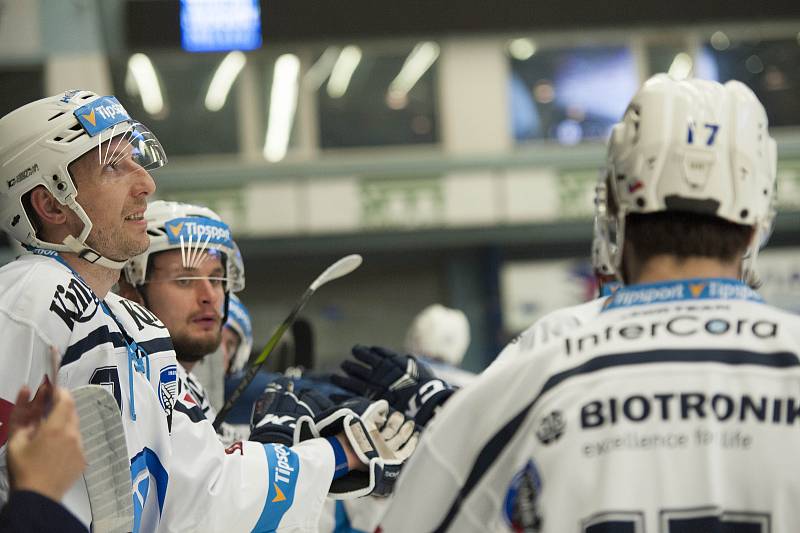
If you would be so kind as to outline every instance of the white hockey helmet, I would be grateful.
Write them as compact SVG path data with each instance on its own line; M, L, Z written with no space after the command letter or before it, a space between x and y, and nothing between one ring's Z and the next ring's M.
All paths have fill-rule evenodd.
M766 111L752 91L740 82L730 81L723 85L713 81L697 80L676 81L665 74L658 74L648 80L632 99L621 122L614 126L609 140L607 166L611 194L618 209L616 217L605 219L614 223L614 228L601 228L602 238L615 240L608 249L612 254L614 268L619 270L623 248L625 216L630 213L651 213L663 211L684 211L716 216L734 223L753 226L757 234L746 254L743 268L745 277L752 276L758 250L769 237L775 212L777 154L775 141L769 135Z
M113 150L99 150L103 163L112 163L121 152L119 148L133 147L132 159L144 169L156 169L166 164L166 156L160 143L148 128L131 118L115 97L98 95L87 90L73 90L30 103L0 118L0 227L24 245L62 252L73 252L90 262L110 268L121 269L124 263L106 258L85 244L93 223L76 200L78 192L68 169L70 163L114 137L123 136L127 143L118 143ZM23 205L23 197L34 188L42 185L60 202L74 212L85 226L78 237L69 236L61 243L52 243L41 240Z
M215 250L224 255L225 276L224 285L226 294L243 290L245 283L244 267L241 255L229 228L214 211L206 207L170 201L154 201L149 204L144 216L147 223L147 232L150 238L150 244L145 252L131 259L125 264L124 271L127 280L133 287L138 287L146 283L147 268L151 257L160 252L176 249L181 250L183 266L190 269L198 266L206 251Z
M407 333L405 341L405 349L410 352L436 359L455 366L459 365L463 359L470 342L470 331L468 319L462 311L445 307L439 304L434 304L427 307L415 317Z
M240 342L236 351L231 360L229 372L237 372L243 368L249 359L252 350L253 342L252 324L249 312L246 307L237 296L231 294L228 316L225 326L235 332L240 337Z

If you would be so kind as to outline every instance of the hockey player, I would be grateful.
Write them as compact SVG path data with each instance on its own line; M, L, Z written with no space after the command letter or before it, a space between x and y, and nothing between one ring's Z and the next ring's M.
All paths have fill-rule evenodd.
M459 368L470 342L470 332L468 319L462 311L437 304L433 304L422 310L413 320L406 335L404 346L407 352L417 355L432 369L436 376L452 385L462 387L474 380L476 374Z
M245 280L243 264L229 228L216 213L205 207L175 202L155 201L150 203L144 215L150 240L149 249L127 262L124 269L125 278L119 281L120 294L143 305L157 317L168 329L178 361L179 400L188 401L190 407L197 407L208 420L213 420L216 414L202 385L192 372L193 367L205 357L218 349L222 341L223 322L230 313L230 301L232 293L244 289ZM181 394L182 385L186 386L189 397Z
M800 444L800 318L764 304L745 283L773 218L776 158L775 142L768 136L766 112L751 91L739 82L674 81L661 74L649 80L635 96L609 140L610 206L615 235L614 266L624 283L593 317L561 338L534 347L452 397L437 416L399 482L394 503L382 522L383 533L403 531L540 531L544 532L657 531L665 533L704 531L798 531L800 522L797 448Z
M228 311L228 317L222 332L223 366L226 377L244 368L250 357L253 345L252 323L248 309L235 294L231 294Z
M0 423L5 427L17 391L24 385L35 391L46 379L51 344L62 356L58 383L68 388L94 383L109 388L122 411L133 482L135 531L313 531L326 493L333 487L335 472L368 492L382 472L383 463L371 439L361 440L370 450L360 449L361 444L340 434L309 440L293 447L247 441L225 452L209 423L196 423L183 402L176 402L177 361L165 325L146 308L109 292L126 261L147 250L149 239L143 214L156 185L147 170L163 165L166 160L161 144L146 127L132 119L116 98L77 89L28 104L0 119L0 227L31 251L0 269L0 332L10 348L0 353ZM92 503L81 479L65 495L63 505L88 526L92 518ZM348 414L336 418L363 430L360 418Z

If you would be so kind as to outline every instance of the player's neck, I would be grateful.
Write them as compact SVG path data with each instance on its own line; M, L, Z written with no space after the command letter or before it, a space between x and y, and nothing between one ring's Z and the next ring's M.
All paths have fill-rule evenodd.
M189 361L180 360L179 358L179 362L181 366L183 366L187 373L191 373L192 369L196 365L196 361L188 362Z
M78 273L89 286L98 298L104 299L110 290L119 279L120 271L91 263L77 256L77 254L64 252L60 255L69 265L74 271Z
M668 255L662 255L651 258L637 272L633 272L631 278L631 284L638 284L653 283L683 279L702 278L726 278L737 279L741 276L739 264L719 261L715 259L702 257L692 257L681 259Z

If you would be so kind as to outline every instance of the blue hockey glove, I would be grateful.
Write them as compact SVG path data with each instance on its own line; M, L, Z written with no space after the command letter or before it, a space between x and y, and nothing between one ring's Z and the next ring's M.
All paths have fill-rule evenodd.
M387 400L392 407L415 419L418 425L425 426L437 410L453 393L454 389L444 381L437 378L427 366L412 355L399 355L385 348L357 345L351 350L357 361L344 361L341 366L346 376L333 376L332 380L336 385L368 398L381 398Z
M305 418L313 419L314 408L320 409L319 406L310 405L298 397L294 392L294 384L289 378L280 378L267 385L260 398L254 403L251 418L251 432L249 440L264 443L279 443L291 447L297 440L296 435L298 419Z

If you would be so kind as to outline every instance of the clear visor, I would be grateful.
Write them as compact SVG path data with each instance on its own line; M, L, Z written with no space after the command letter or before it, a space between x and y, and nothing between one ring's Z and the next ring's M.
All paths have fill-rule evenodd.
M236 269L231 267L228 257L230 252L226 250L219 249L216 244L209 245L208 239L202 240L194 240L190 237L189 241L181 239L180 247L181 255L181 265L177 272L167 272L164 277L158 276L154 279L145 279L143 284L174 283L183 287L193 287L202 282L207 282L214 286L220 286L227 292L240 290L243 281ZM219 260L221 267L221 271L225 275L195 275L195 271L199 271L208 260Z
M153 133L143 124L136 122L123 122L110 128L97 137L97 144L95 148L83 154L69 165L70 174L74 177L75 173L80 171L87 172L91 175L101 173L118 177L143 170L153 170L166 164L167 160L163 147Z
M109 136L110 141L99 142L99 157L101 165L115 164L128 156L136 164L147 170L158 168L166 164L167 160L163 147L151 130L141 123L137 122L125 122L114 126Z

